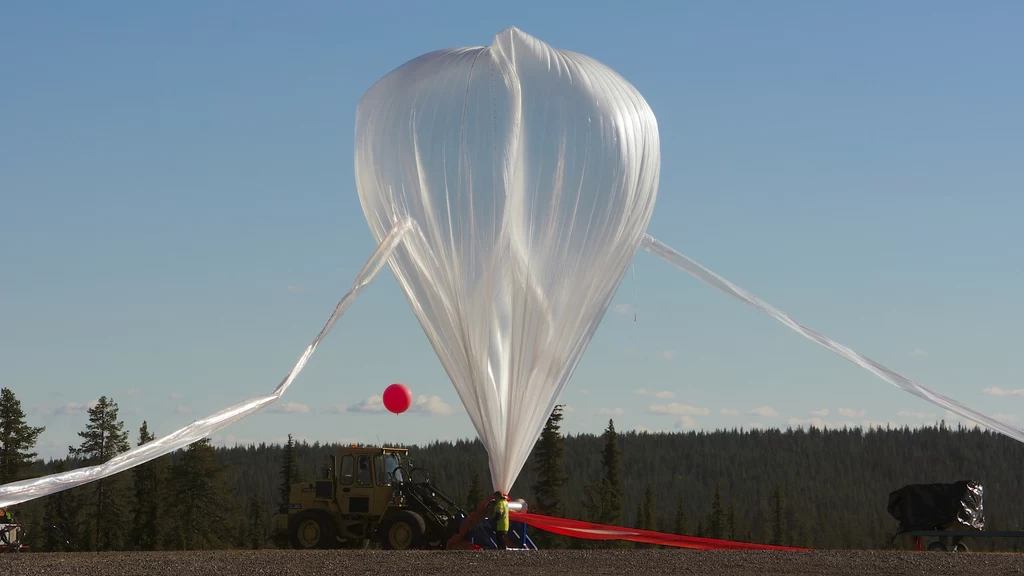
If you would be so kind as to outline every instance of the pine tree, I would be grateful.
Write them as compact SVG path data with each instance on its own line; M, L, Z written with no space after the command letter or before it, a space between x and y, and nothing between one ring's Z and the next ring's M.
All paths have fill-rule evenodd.
M737 540L736 516L734 505L730 502L726 518L726 538L730 540Z
M623 491L620 476L619 452L617 446L617 433L614 427L614 422L610 419L609 424L603 435L605 444L602 453L602 466L604 470L604 477L603 488L605 492L603 501L601 522L606 524L621 525L623 517Z
M42 546L43 550L49 552L59 552L73 550L78 539L77 536L79 500L74 490L65 490L45 497L45 503L43 519L44 538ZM55 473L61 473L67 470L66 464L60 460L55 467Z
M171 468L171 481L169 487L174 542L175 548L183 550L228 548L237 535L233 524L235 508L232 494L226 480L226 467L217 464L215 451L207 438L190 445L178 461Z
M642 504L638 504L636 510L634 527L641 530L654 530L654 503L653 490L650 484L648 484L644 494L644 498ZM653 548L655 545L644 543L636 543L635 547L639 549Z
M561 405L557 405L553 410L543 430L534 450L537 481L532 487L536 509L539 513L551 516L560 516L562 512L561 500L562 488L567 478L562 466L562 460L564 453L564 440L560 433L560 423L563 417Z
M648 483L644 496L643 509L643 521L640 527L645 530L655 530L655 509L654 494L652 485Z
M248 509L248 518L249 522L248 529L250 544L252 549L263 549L266 536L266 528L263 516L262 502L260 500L258 491L255 491L250 499Z
M676 512L674 526L674 532L679 535L687 535L688 531L687 520L684 504L682 498L680 498Z
M19 401L11 390L5 387L0 390L0 485L19 480L22 470L31 464L38 454L29 451L35 446L38 436L44 431L46 427L29 427L26 422L26 416L22 409Z
M284 455L280 474L281 482L279 489L279 496L280 500L278 512L282 514L287 514L290 500L291 490L292 484L296 483L298 478L298 470L296 450L294 441L290 433L287 442L284 447Z
M642 530L644 522L644 511L641 504L637 504L634 514L634 520L633 527ZM645 543L638 542L634 542L633 547L637 549L649 548L650 546Z
M772 535L772 544L777 545L783 545L786 540L785 533L785 526L783 493L780 487L776 487L774 495L774 511Z
M711 512L708 521L708 537L719 539L723 538L725 521L721 498L720 488L716 485L715 493Z
M235 548L244 549L250 547L251 533L247 519L244 517L237 519L236 536L233 543Z
M467 496L467 513L471 513L481 506L484 501L484 496L481 484L480 475L478 472L474 472L471 484Z
M74 456L82 457L87 465L103 464L129 449L128 431L124 429L124 423L118 420L118 405L112 400L102 395L95 405L88 410L89 422L85 431L78 433L83 440L79 448L69 447L70 453ZM123 542L124 532L124 488L120 477L114 476L95 481L93 491L93 498L90 504L93 511L90 515L90 548L97 550L111 550L120 549Z
M132 519L131 541L133 549L149 551L157 549L158 545L161 540L161 500L163 477L163 462L158 459L138 466L133 470L135 497ZM155 436L148 431L148 423L144 420L139 431L138 447L154 440Z

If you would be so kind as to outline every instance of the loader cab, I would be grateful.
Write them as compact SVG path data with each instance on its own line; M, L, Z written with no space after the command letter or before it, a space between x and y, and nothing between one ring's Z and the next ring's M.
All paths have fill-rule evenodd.
M408 450L391 448L353 448L341 448L337 455L337 502L342 514L348 515L365 514L376 516L382 515L388 507L393 505L400 506L405 503L394 501L401 496L395 495L392 489L392 478L402 481L402 471L399 467Z

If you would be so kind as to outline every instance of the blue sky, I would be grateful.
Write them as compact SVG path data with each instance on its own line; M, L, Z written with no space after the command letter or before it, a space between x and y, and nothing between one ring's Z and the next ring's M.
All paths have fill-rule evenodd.
M0 8L0 382L18 393L34 423L47 426L39 450L46 456L62 456L86 421L82 407L102 394L115 397L134 439L143 418L160 435L237 401L272 390L317 331L374 247L353 186L352 136L356 102L374 81L407 60L437 48L489 44L494 33L513 25L557 47L588 54L614 68L638 87L658 115L663 161L659 198L649 232L821 332L983 412L1024 420L1024 371L1016 358L1020 344L1024 185L1024 80L1018 73L1024 7L1019 3L891 2L680 3L518 2L505 8L478 2L108 3L8 3ZM945 414L811 344L769 319L642 252L635 261L638 322L632 322L633 284L628 276L564 395L569 432L599 432L612 415L621 429L669 430L821 422L931 423ZM459 400L389 271L353 305L275 412L257 414L225 430L217 441L278 440L288 433L307 439L414 442L474 435ZM358 410L395 380L427 398L420 413L397 416Z

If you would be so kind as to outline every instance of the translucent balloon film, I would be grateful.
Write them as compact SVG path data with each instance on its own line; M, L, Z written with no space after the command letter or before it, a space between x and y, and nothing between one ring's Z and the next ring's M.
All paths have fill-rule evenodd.
M389 232L362 269L350 289L340 300L323 328L304 351L295 365L271 394L252 398L194 422L172 433L118 455L105 463L81 468L65 472L0 485L0 508L9 506L72 488L125 471L209 437L229 425L268 406L279 399L298 376L321 342L348 308L381 270L395 246L415 227L409 219L400 222Z
M395 221L410 216L421 233L407 237L390 259L390 266L488 451L494 488L508 493L552 409L599 324L642 239L655 202L660 168L659 136L654 114L636 89L611 69L588 57L556 49L512 27L496 35L491 46L440 50L410 61L375 83L359 102L356 121L355 171L360 201L372 232L379 241Z
M933 404L1024 443L1024 430L992 418L934 391L839 343L797 322L780 310L727 280L649 235L645 235L643 243L644 249L717 289L764 312L799 334L841 357L861 367L887 382Z

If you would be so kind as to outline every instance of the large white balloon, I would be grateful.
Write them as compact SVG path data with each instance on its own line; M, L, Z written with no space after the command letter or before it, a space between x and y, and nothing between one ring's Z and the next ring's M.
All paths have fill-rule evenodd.
M585 55L558 50L512 27L496 35L490 47L446 49L418 57L388 74L369 89L358 104L355 140L355 172L359 195L371 231L379 242L395 222L409 216L420 230L397 247L389 263L488 452L494 489L509 492L558 398L596 330L643 237L655 203L660 169L660 148L656 118L638 90L611 69Z

